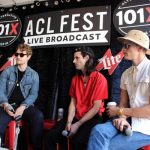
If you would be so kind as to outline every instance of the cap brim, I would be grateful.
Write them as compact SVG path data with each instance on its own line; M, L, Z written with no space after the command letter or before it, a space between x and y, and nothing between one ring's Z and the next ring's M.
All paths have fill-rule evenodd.
M147 50L146 53L148 55L150 55L150 50Z
M141 45L141 44L134 40L130 38L126 37L118 37L118 39L117 37L118 41L122 42L121 43L125 41L130 41L139 45L147 50L146 53L148 55L150 55L150 49L148 49L145 47Z

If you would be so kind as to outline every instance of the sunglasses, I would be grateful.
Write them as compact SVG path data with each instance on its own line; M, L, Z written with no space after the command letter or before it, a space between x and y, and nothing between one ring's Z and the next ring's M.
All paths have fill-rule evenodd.
M126 49L130 48L131 44L126 44L128 43L124 44L123 43L123 47Z
M28 54L19 53L15 53L15 56L18 57L18 56L23 57Z

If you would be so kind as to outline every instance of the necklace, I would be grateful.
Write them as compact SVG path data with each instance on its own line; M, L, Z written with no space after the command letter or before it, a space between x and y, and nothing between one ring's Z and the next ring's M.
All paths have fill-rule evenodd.
M83 81L85 87L86 85L88 80L88 76L83 76Z

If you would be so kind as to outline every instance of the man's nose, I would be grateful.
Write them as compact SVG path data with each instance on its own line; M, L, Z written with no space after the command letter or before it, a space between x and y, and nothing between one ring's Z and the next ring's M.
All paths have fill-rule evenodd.
M123 47L122 50L124 52L126 52L126 48Z

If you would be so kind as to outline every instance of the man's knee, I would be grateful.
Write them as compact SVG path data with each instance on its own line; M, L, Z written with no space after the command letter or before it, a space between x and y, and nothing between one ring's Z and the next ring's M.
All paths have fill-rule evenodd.
M93 128L91 132L91 135L96 135L94 136L99 135L100 135L104 133L105 133L103 129L101 124L99 124L94 127Z
M32 118L32 122L40 123L44 123L44 117L42 112L39 111L33 115Z
M39 112L37 116L37 119L41 121L44 121L44 117L42 112Z

